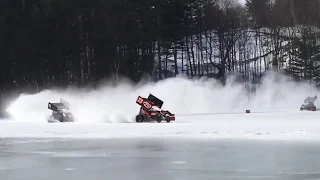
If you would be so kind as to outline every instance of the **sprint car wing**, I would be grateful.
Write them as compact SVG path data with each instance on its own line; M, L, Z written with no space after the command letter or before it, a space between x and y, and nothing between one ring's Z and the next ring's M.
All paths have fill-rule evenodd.
M140 96L139 95L136 101L137 104L143 107L148 110L150 110L152 108L161 110L162 104L163 106L163 101L159 99L151 94L149 94L148 98L144 98Z
M150 93L147 99L147 100L152 102L154 106L156 106L161 109L163 104L163 101L159 99L153 95L151 94Z
M68 110L70 105L69 104L69 103L62 99L60 99L60 103L50 103L49 101L48 105L48 109L53 110L51 111L56 111L66 109Z

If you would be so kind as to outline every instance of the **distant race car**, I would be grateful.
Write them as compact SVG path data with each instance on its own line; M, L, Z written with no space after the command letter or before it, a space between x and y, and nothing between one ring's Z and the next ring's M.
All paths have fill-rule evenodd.
M74 118L73 114L69 111L69 103L62 99L60 99L60 103L48 103L48 109L52 110L53 111L51 116L49 116L48 121L49 122L74 122Z
M137 123L147 122L151 122L155 121L159 123L164 120L167 122L175 121L175 114L173 114L170 112L166 110L162 110L163 101L162 101L156 97L151 94L149 94L148 98L144 98L140 96L137 97L136 103L141 106L139 113L135 118Z
M313 96L315 97L307 97L304 101L305 104L302 104L300 108L301 111L307 110L308 111L316 111L317 109L317 108L314 104L315 100L317 99L317 95Z

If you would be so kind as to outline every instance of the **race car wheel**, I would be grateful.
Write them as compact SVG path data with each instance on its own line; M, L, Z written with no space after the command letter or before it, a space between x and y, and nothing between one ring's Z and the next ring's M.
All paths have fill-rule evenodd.
M166 119L167 123L171 123L169 122L171 121L169 116L166 116Z
M137 115L136 118L136 122L139 123L143 122L144 118L142 115Z
M160 122L161 124L162 118L159 114L159 117L158 115L156 120L159 124Z

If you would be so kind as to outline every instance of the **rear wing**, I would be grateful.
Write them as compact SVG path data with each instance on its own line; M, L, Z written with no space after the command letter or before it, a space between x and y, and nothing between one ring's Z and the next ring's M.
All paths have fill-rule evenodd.
M69 103L61 98L60 101L60 103L64 105L66 109L69 109L70 105Z
M153 107L151 106L156 106L161 109L163 104L163 101L154 96L155 95L149 94L148 98L144 98L140 96L139 95L136 101L137 104L147 109L149 109Z
M147 98L149 102L150 100L153 104L154 105L160 108L161 110L163 103L163 101L154 96L155 95L149 94L148 98Z
M317 95L313 96L315 97L310 97L310 96L305 99L304 102L305 103L314 103L316 101L317 97Z
M51 111L56 111L64 109L70 110L69 109L70 106L68 102L62 99L60 99L60 103L50 103L49 101L48 105L48 109L53 110Z

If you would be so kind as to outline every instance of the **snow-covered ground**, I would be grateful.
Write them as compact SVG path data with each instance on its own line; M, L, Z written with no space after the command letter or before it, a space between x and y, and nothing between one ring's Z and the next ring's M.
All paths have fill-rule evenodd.
M0 121L0 137L34 137L53 138L57 137L64 138L132 138L155 137L199 138L220 139L230 138L233 139L253 139L276 140L320 140L320 112L279 112L277 113L223 114L200 116L178 116L176 122L168 123L165 122L161 123L92 123L85 122L67 123L58 123L32 122Z
M320 112L300 112L299 109L305 98L319 94L319 90L307 83L300 83L288 82L286 77L271 73L266 77L255 93L248 93L242 84L238 84L229 79L224 87L213 80L192 80L181 77L177 77L154 83L142 83L138 85L133 85L123 81L117 88L107 84L96 90L82 89L69 89L65 91L48 90L32 95L23 95L10 104L7 110L12 116L12 120L0 120L0 137L60 137L83 138L106 138L163 137L211 138L270 139L283 139L292 140L305 139L316 140L320 139ZM176 122L168 123L152 123L138 124L134 122L134 118L140 108L135 102L139 95L146 97L151 93L164 101L163 108L176 114ZM59 123L55 124L47 123L46 118L52 112L47 108L48 102L58 102L62 98L70 103L70 111L75 115L76 123ZM244 114L247 109L251 110L251 114ZM319 107L317 100L314 104Z

